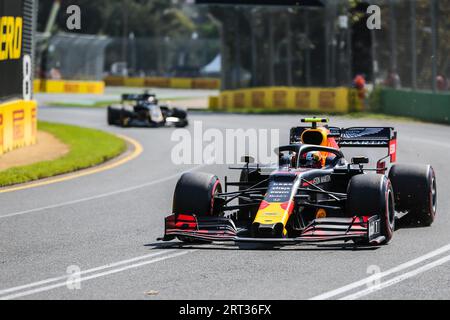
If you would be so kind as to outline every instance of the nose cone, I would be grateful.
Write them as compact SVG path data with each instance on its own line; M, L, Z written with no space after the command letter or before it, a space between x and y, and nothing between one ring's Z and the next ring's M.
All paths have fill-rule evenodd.
M283 223L267 224L263 224L256 222L252 224L251 232L252 236L252 237L263 238L281 238L285 235L284 232L284 227Z

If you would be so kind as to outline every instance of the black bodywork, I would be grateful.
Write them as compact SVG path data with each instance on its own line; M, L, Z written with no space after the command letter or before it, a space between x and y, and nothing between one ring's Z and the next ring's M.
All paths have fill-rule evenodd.
M302 133L311 128L303 127L291 128L290 145L278 147L279 163L274 166L265 166L253 163L252 157L243 157L244 167L230 167L242 172L239 181L231 182L225 177L223 193L221 187L217 190L205 187L205 192L214 194L210 201L213 205L212 210L206 214L188 204L177 201L177 193L189 193L191 185L185 181L186 187L178 186L175 193L173 214L165 219L165 236L159 240L167 241L177 238L184 241L225 241L290 244L341 240L370 245L387 243L392 235L395 220L403 217L408 212L395 212L394 205L401 197L412 197L401 193L401 186L395 189L398 194L394 194L385 161L395 162L397 135L392 127L362 127L348 128L326 127L329 139L334 139L335 147L306 144L300 138ZM376 168L365 168L370 159L364 157L356 157L347 162L340 147L387 148L387 155L378 161ZM309 168L302 165L302 155L309 152L323 152L329 155L324 166L320 168ZM276 215L276 210L265 215L264 210L265 205L280 205L290 214L287 219L270 220L270 215ZM368 196L358 186L379 197L383 203L380 207L369 195L368 200L373 205L357 207L362 202L354 197ZM364 176L364 180L380 181L375 189L369 183L357 181L357 176ZM285 161L286 156L297 154L296 162ZM435 182L430 191L430 196L435 190ZM424 195L421 199L428 197L427 188ZM434 172L429 165L432 175L434 180ZM228 191L233 187L239 190Z
M184 127L188 125L187 115L186 111L176 108L170 108L164 105L160 105L155 95L153 94L123 94L121 104L117 105L108 106L107 111L107 121L109 125L118 125L124 127L161 127L165 126Z

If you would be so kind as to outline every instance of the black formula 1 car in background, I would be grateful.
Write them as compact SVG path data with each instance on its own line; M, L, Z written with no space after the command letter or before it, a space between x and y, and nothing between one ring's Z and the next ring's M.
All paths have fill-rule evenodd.
M118 125L124 127L160 127L165 126L184 127L188 125L187 112L184 110L176 108L170 108L164 105L160 105L155 95L153 94L143 93L145 94L123 94L121 104L119 105L112 105L107 107L107 121L109 125Z
M172 214L165 219L165 235L158 240L170 241L176 238L185 242L199 242L223 241L269 243L281 245L309 242L339 241L352 241L358 245L374 245L387 244L393 236L396 220L412 225L430 226L435 219L437 198L435 173L431 165L402 164L385 165L396 161L397 133L391 127L363 127L341 128L325 126L318 126L318 122L326 122L326 119L302 119L303 122L312 122L312 127L296 127L291 129L290 144L278 148L279 163L275 166L266 166L254 163L250 156L243 157L244 166L231 168L240 170L240 181L231 183L225 176L224 189L217 176L212 174L191 172L182 175L175 188ZM387 155L376 162L376 167L366 168L370 160L366 157L354 157L348 162L340 149L345 147L362 148L386 148ZM230 186L238 189L229 191Z

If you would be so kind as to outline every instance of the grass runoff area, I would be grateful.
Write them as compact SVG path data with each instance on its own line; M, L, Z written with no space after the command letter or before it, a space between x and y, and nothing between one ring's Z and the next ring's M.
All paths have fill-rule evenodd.
M57 102L59 101L51 102L47 103L48 106L53 107L62 107L85 108L107 108L105 107L112 105L119 104L122 102L119 100L103 100L98 101L78 102ZM162 104L167 103L171 101L188 100L193 99L197 99L197 97L175 97L173 98L163 98L158 100L160 100Z
M409 121L422 122L419 120L411 117L391 115L382 113L366 111L362 111L346 113L329 113L305 111L289 109L253 108L233 108L235 109L224 110L202 109L191 109L187 111L193 111L213 113L245 114L272 115L297 115L332 116L346 117L349 118L360 119L367 118L365 119L384 120Z
M70 150L68 153L60 158L50 161L44 161L20 167L11 168L0 172L0 187L36 180L71 172L100 164L119 155L126 150L126 145L125 141L115 135L98 130L69 125L44 122L38 122L38 129L52 134L62 142L69 146Z

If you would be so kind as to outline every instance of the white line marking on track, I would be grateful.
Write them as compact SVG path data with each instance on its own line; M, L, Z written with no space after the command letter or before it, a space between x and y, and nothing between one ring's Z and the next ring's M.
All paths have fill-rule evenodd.
M93 196L69 201L47 206L26 210L11 213L3 215L0 215L0 219L5 218L27 214L61 207L74 204L95 200L108 197L122 193L124 193L151 186L157 184L171 180L183 174L184 173L193 171L205 166L207 164L202 164L189 169L180 173L175 174L162 178L153 181L130 187L106 193L100 194Z
M67 276L61 276L63 277L54 278L33 283L26 285L3 290L0 292L7 293L17 291L23 288L28 288L47 283L62 280L66 280L57 283L39 287L34 289L24 291L0 297L0 300L8 300L20 298L26 296L67 286ZM91 276L81 277L77 281L81 282L106 276L150 264L194 252L195 250L187 250L179 252L181 251L164 256L132 264L102 272L92 274ZM111 264L81 272L81 274L85 274L94 270L98 271L110 268L114 265L126 264L132 261L143 259L143 257L150 257L153 255L147 255ZM165 250L164 253L165 253L173 250ZM157 254L153 254L155 257Z
M385 288L393 285L422 273L427 271L433 268L446 263L450 261L450 255L449 255L435 261L429 263L418 268L393 278L387 281L382 282L378 284L357 292L344 297L338 300L354 300L370 294Z
M368 284L378 280L391 274L396 273L432 258L444 253L450 250L450 244L449 244L437 249L417 258L404 263L385 271L360 280L347 285L311 298L308 300L323 300L335 297L341 294L343 294L349 291Z
M94 268L81 271L80 274L81 275L94 272L99 271L106 269L111 268L125 264L130 263L160 255L168 252L165 250L154 253L137 257L130 259L117 262ZM0 290L0 295L2 295L16 291L18 291L45 284L66 279L72 275L65 275L59 277L51 278L44 280L36 282L7 289Z

